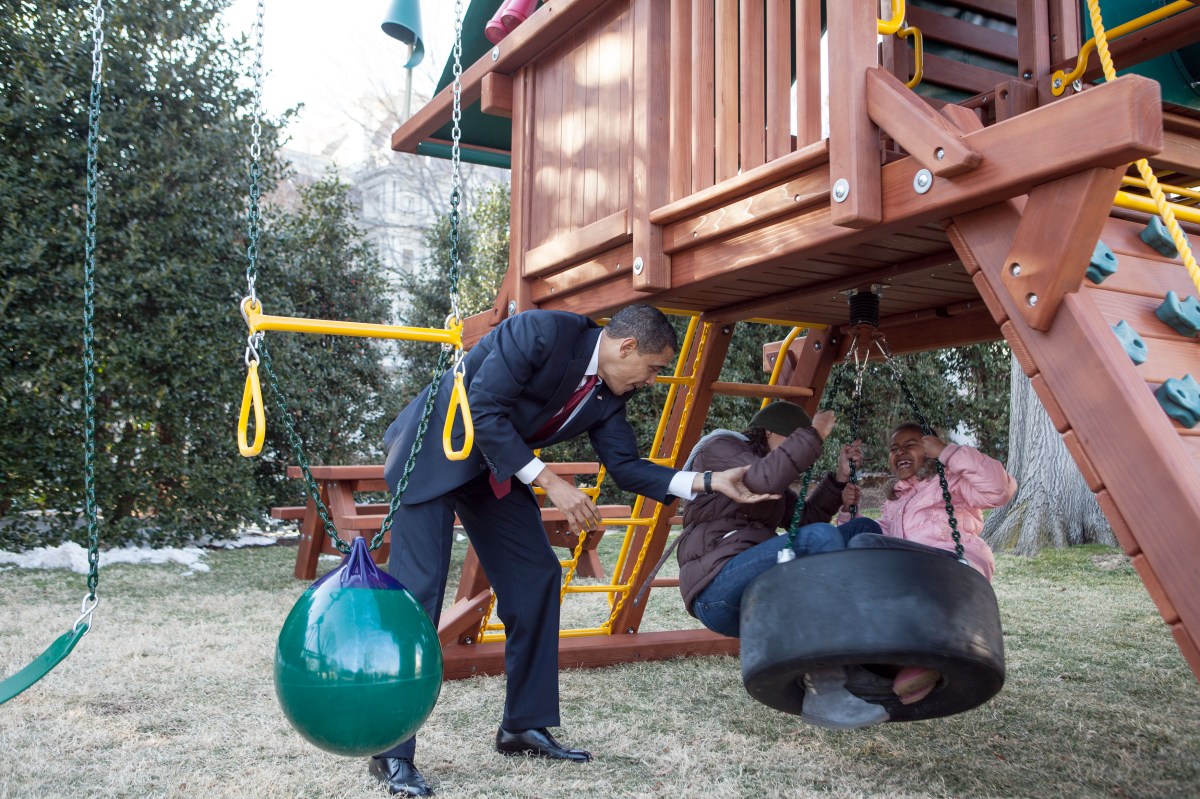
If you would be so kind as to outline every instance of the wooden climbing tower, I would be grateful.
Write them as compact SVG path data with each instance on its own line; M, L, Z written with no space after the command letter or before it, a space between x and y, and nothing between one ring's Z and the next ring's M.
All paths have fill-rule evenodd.
M695 313L707 347L684 368L689 415L676 408L667 424L675 444L652 454L668 460L688 451L700 434L734 324L761 317L818 327L790 345L783 390L814 407L845 344L846 291L882 284L881 326L896 354L1006 338L1193 669L1200 676L1200 429L1168 416L1155 394L1166 381L1200 374L1200 346L1193 331L1166 324L1155 312L1170 290L1180 298L1200 294L1180 255L1143 233L1156 213L1129 164L1143 157L1168 190L1184 232L1197 232L1200 175L1200 7L1107 1L1101 4L1115 64L1133 73L1107 81L1088 42L1092 32L1086 0L884 0L738 0L550 0L494 47L482 31L500 0L475 0L464 19L464 158L512 166L511 265L494 308L468 321L473 340L509 314L536 307L603 316L630 302ZM600 634L563 637L564 666L730 649L727 641L700 631L640 633L641 608L628 599ZM448 86L393 134L394 150L444 152L452 99ZM669 513L638 532L639 557L625 560L621 575L636 595L667 539ZM462 634L447 642L448 674L496 671L495 647ZM1137 365L1112 328L1125 320L1147 357ZM1118 269L1097 284L1084 273L1106 263Z

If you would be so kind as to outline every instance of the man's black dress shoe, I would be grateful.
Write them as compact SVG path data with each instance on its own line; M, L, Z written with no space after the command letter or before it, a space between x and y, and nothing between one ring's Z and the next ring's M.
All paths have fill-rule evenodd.
M521 731L509 731L501 727L496 734L496 750L505 755L527 754L540 757L578 762L588 762L593 758L589 752L578 749L568 749L559 744L545 728L537 728Z
M391 795L412 796L430 796L435 793L426 782L411 760L403 758L386 757L370 759L369 773L376 779L386 785Z

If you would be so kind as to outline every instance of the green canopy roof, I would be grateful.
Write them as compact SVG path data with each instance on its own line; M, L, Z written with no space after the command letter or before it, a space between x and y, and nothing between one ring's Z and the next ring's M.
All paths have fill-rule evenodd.
M479 101L462 109L460 126L461 130L462 160L494 167L511 168L511 120L482 113ZM465 12L462 27L462 49L461 60L463 72L495 47L485 36L485 26L502 4L503 0L473 0ZM450 158L450 146L422 141L417 147L418 153L435 157ZM453 54L450 54L436 89L439 92L453 83ZM429 137L448 142L452 139L452 123L448 122ZM498 153L469 149L479 147L502 151Z

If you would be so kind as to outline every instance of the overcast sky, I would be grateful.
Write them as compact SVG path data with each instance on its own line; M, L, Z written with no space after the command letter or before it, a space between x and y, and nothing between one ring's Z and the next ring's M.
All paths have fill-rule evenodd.
M407 58L407 47L383 33L380 25L391 4L389 0L351 0L337 4L324 0L265 0L263 44L265 75L263 101L266 112L272 116L301 103L305 106L289 130L294 145L311 150L330 140L337 129L354 127L349 117L361 96L379 91L402 95L405 83L403 65ZM455 4L450 0L421 0L421 11L426 53L424 62L414 70L414 90L429 94L453 46ZM234 0L224 19L230 37L241 31L252 34L258 0ZM421 106L414 102L413 111Z

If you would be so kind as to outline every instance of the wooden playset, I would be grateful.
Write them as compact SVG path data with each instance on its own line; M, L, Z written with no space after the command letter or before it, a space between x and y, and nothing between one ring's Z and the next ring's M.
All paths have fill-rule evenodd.
M564 309L600 318L633 301L693 315L653 458L676 464L697 440L714 393L790 397L815 410L830 372L847 348L847 292L881 287L880 323L895 354L1002 339L1008 341L1194 672L1200 674L1200 390L1197 386L1200 274L1181 234L1164 228L1145 175L1130 164L1144 158L1184 233L1197 230L1200 175L1200 8L1181 3L1104 2L1100 8L1113 63L1129 73L1106 81L1087 0L884 0L662 0L548 0L496 45L483 36L500 0L475 0L463 19L462 158L512 167L511 264L493 309L467 320L465 339L473 342L510 314L533 308ZM671 514L649 502L637 507L611 583L586 589L607 592L609 619L593 630L563 630L563 667L736 650L737 642L700 630L641 632L649 572L666 545ZM446 677L502 671L502 642L486 623L491 591L475 577L442 621ZM745 387L717 382L734 324L765 318L809 331L782 344L777 387ZM454 93L449 72L439 93L392 135L395 150L445 155Z

